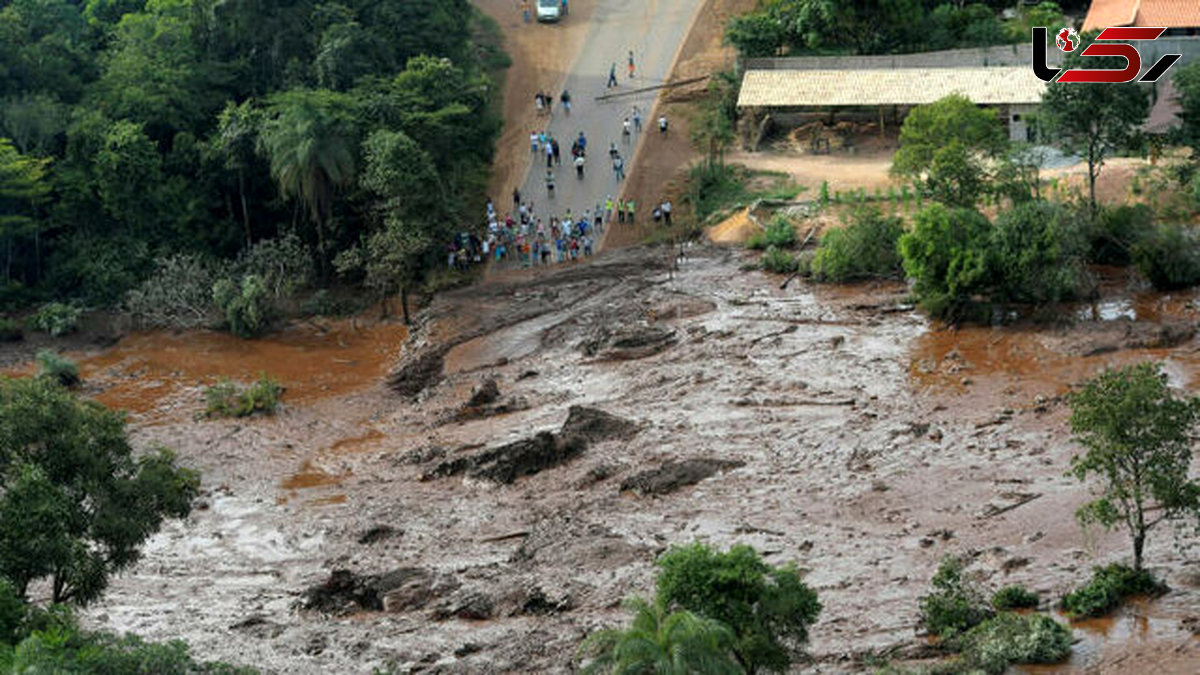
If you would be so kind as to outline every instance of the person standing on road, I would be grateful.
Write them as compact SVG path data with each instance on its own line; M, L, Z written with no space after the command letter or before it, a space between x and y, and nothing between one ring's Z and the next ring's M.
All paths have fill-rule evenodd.
M618 197L616 204L616 210L618 218L619 223L625 223L625 205L622 199Z
M552 198L554 194L555 186L555 180L553 172L551 169L547 169L545 177L545 180L547 188L548 196Z
M631 198L626 201L626 222L629 224L633 224L635 221L635 201Z
M631 121L629 117L625 117L623 121L622 128L623 139L625 142L629 142L631 137Z
M642 131L642 120L641 111L635 104L632 109L632 119L635 131L639 133Z
M618 182L625 178L624 165L623 159L618 153L613 160L613 166L615 177ZM618 209L620 208L620 204L618 200Z
M634 55L631 49L628 53L628 71L630 79L634 78L635 72L635 66Z
M582 155L575 157L575 165L578 179L583 179L584 175L585 157Z
M554 156L554 151L553 146L552 139L548 137L545 143L546 165L548 169L552 167Z
M524 21L527 24L531 22L531 13L530 4L529 0L522 0L521 5Z
M661 206L664 223L667 227L671 225L671 213L672 205L669 199L663 202Z
M569 117L571 109L571 97L568 91L564 89L560 97L560 100L563 106L565 112Z
M530 136L530 140L531 152L536 153L539 148L539 137L537 132L531 131Z
M612 196L608 195L604 203L604 222L611 222L614 205Z
M606 88L610 88L618 86L618 83L615 68L615 61L610 67L610 71Z
M584 155L586 152L587 139L586 139L583 131L580 131L577 140L580 150L580 154Z
M665 115L660 115L658 122L660 134L666 134L668 129L668 123L667 119Z
M554 164L557 166L561 166L560 147L557 139L552 138L551 141L552 152L554 160Z
M518 187L514 187L513 194L514 210L518 210L521 204L521 194Z
M568 0L561 0L561 14L565 17L568 13Z

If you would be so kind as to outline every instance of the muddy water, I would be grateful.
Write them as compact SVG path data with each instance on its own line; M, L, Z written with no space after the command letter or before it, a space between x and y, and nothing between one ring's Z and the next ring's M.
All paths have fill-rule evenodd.
M1059 612L1056 618L1073 628L1075 642L1069 661L1059 664L1021 667L1017 671L1031 674L1058 673L1082 673L1100 670L1119 672L1177 672L1171 655L1200 649L1200 636L1195 636L1181 626L1181 619L1189 614L1182 602L1182 594L1175 594L1159 600L1136 598L1110 616L1076 621L1071 621ZM1132 652L1141 654L1136 663L1123 663L1122 656ZM1161 655L1166 663L1156 663L1154 655Z
M376 384L397 354L408 333L402 324L384 322L365 324L360 320L338 320L324 325L300 324L258 340L244 340L226 333L207 331L168 332L150 331L129 334L112 348L95 355L72 355L79 360L82 377L97 390L93 396L106 405L152 419L162 416L164 402L197 387L209 385L224 377L249 383L264 373L278 380L285 388L283 400L287 405L298 405L358 390Z

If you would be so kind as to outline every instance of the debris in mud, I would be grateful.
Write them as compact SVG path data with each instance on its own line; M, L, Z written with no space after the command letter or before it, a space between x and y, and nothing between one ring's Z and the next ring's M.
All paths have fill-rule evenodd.
M465 405L469 408L477 408L489 405L494 403L500 399L501 393L498 384L494 378L489 378L477 389L473 393L471 397Z
M410 567L397 569L378 575L359 575L347 569L334 569L327 580L311 587L304 592L300 605L304 609L336 614L348 613L364 610L381 610L385 608L385 597L395 590L416 587L433 589L432 574L426 570Z
M436 620L442 620L453 617L462 619L481 620L492 618L495 609L493 600L486 594L476 591L467 591L454 596L441 606L433 610L432 617Z
M620 470L616 467L608 464L601 464L591 468L577 484L579 488L586 488L596 484L609 478L616 474Z
M568 437L575 436L589 443L599 442L607 440L626 440L637 434L640 428L638 424L598 409L582 406L571 406L568 410L568 416L560 431L561 435Z
M1188 631L1195 636L1200 636L1200 616L1185 616L1180 622L1180 626L1184 631Z
M1196 325L1191 322L1179 321L1159 323L1124 321L1116 322L1103 322L1095 327L1095 334L1090 336L1074 348L1067 351L1086 357L1133 349L1158 349L1173 348L1193 338L1196 332Z
M634 423L599 410L580 406L571 406L568 417L558 434L543 431L532 437L480 452L470 456L458 457L442 462L421 476L421 481L461 474L510 485L518 477L535 474L545 469L557 466L581 454L591 442L627 438L637 433L639 427Z
M229 626L229 630L234 631L239 631L256 638L263 639L273 639L282 634L285 630L284 626L267 620L263 615L253 615L245 619Z
M526 370L518 375L516 379L517 381L521 381L527 379L533 378L539 376L539 372L534 370Z
M535 615L540 616L551 615L569 611L574 607L573 599L568 593L557 597L549 597L539 585L526 590L523 602L510 615Z
M486 479L505 484L509 484L522 476L535 474L544 469L559 465L580 454L586 449L586 441L575 437L559 437L549 432L541 432L533 437L490 449L469 457L463 457L443 462L421 477L425 480L465 473L468 477Z
M400 463L412 465L423 464L444 457L447 453L446 449L440 446L430 445L413 449L399 457Z
M686 486L693 485L719 472L743 466L744 462L737 460L726 460L707 458L699 458L680 461L668 461L658 468L636 474L623 481L620 487L621 492L631 491L641 495L664 495Z
M664 351L673 345L677 340L675 331L656 326L630 326L613 329L602 325L591 337L583 342L580 347L585 356L598 358L604 360L634 360L644 358Z
M453 345L445 344L437 347L427 349L409 354L395 371L388 376L387 382L389 387L401 396L415 397L429 387L440 382L443 376L444 360L446 354Z
M582 521L567 515L556 515L538 520L519 546L510 556L509 562L519 567L539 567L548 564L565 566L576 571L589 570L611 569L639 561L646 561L652 554L646 547L632 543L600 523Z
M358 543L366 545L377 543L401 534L403 533L388 525L377 525L365 531L358 539Z

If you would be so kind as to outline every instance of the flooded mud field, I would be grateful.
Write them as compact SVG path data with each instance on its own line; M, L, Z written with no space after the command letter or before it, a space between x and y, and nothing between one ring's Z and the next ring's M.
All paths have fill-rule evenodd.
M569 672L574 649L588 631L627 620L618 604L625 595L652 592L655 556L673 543L752 544L773 564L797 563L825 606L813 630L809 670L861 672L868 652L900 659L918 650L917 603L943 554L964 553L991 587L1020 583L1042 595L1044 609L1098 565L1124 557L1128 544L1121 534L1082 533L1071 515L1089 493L1064 473L1071 456L1063 392L1106 366L1153 358L1166 361L1173 381L1192 388L1198 374L1193 297L1125 298L1062 327L940 328L906 305L903 283L822 288L741 270L742 252L696 245L672 274L662 249L613 250L579 265L512 275L441 295L422 312L410 335L393 323L297 328L256 343L208 334L134 334L82 361L89 393L131 411L136 445L164 444L203 472L203 501L187 521L169 523L85 617L91 624L156 639L186 638L199 656L256 665L268 672L364 672L392 663L403 672ZM1190 539L1162 530L1151 539L1146 559L1174 590L1163 598L1134 605L1110 621L1079 624L1073 661L1044 672L1184 672L1200 658L1200 641L1188 627L1199 613L1200 560ZM288 387L278 416L236 420L196 420L201 386L222 375L251 380L264 370Z

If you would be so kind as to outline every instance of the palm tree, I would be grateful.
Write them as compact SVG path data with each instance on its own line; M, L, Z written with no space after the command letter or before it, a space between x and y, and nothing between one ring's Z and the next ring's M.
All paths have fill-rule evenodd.
M332 216L333 197L336 191L350 183L355 171L353 124L348 101L343 95L328 91L296 89L272 97L269 116L263 125L259 147L269 160L271 173L284 198L298 198L308 208L310 217L317 231L318 249L323 276L327 268L325 230Z
M682 610L670 613L660 604L632 596L622 604L634 613L633 623L627 630L611 629L595 632L581 644L581 651L588 660L581 672L598 675L690 675L696 673L711 675L737 674L743 671L732 658L733 633L723 623Z

